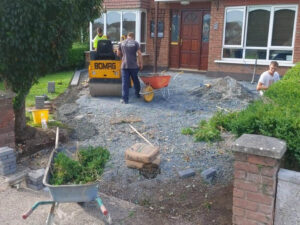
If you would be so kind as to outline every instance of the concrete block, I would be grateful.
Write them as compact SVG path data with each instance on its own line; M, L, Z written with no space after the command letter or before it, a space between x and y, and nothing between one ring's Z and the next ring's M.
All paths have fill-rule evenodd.
M201 175L204 180L209 183L211 183L211 182L216 175L217 171L215 168L210 168L208 169L207 169L201 172Z
M55 82L51 81L53 82L48 82L48 93L55 93Z
M1 147L0 150L0 157L3 157L11 154L15 154L14 151L15 150L6 146L5 147Z
M38 109L43 109L44 107L44 99L45 101L44 96L35 96L35 108Z
M178 171L178 173L180 177L181 178L185 178L190 177L195 175L195 171L193 169L189 168L190 169L182 170L183 171Z
M42 181L45 171L45 170L43 167L42 169L34 170L29 172L28 175L28 179L32 181L34 183L38 183Z

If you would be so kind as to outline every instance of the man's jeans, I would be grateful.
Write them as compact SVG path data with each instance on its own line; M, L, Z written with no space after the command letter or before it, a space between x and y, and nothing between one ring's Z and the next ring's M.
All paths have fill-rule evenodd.
M127 104L129 97L129 93L130 77L131 77L134 83L135 92L136 96L139 96L140 88L140 83L137 75L139 70L139 68L135 68L137 69L123 69L121 70L122 76L122 98Z

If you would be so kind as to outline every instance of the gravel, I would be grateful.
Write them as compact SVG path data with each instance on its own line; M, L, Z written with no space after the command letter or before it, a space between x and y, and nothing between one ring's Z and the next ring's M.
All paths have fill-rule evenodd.
M142 186L149 183L147 179L139 174L138 170L126 168L124 154L126 149L138 142L144 142L129 126L129 122L146 138L155 145L159 146L161 158L160 173L153 180L160 182L170 179L179 179L178 171L193 168L198 175L202 171L212 167L218 171L215 182L225 184L231 181L233 157L229 146L233 139L232 135L225 134L223 142L210 144L202 142L195 142L191 136L181 135L182 128L196 126L200 120L208 119L218 110L240 110L246 107L249 102L256 98L255 85L248 82L234 82L227 78L233 89L232 84L248 93L245 97L238 96L237 92L231 97L226 92L226 98L222 98L222 91L226 90L226 81L220 86L215 86L216 81L200 74L185 73L179 75L174 72L168 72L172 77L168 88L169 96L167 94L167 88L156 90L153 101L149 103L144 102L142 98L135 98L133 87L130 91L129 105L120 104L120 98L114 97L90 97L88 88L82 88L78 93L79 98L73 103L61 105L57 113L59 119L70 127L74 129L73 137L74 141L79 141L79 146L104 146L111 152L111 159L105 169L101 182L115 182L121 187L133 187ZM202 95L196 95L194 91L201 88ZM81 82L87 78L87 73L81 77ZM213 98L215 88L218 97ZM210 88L205 87L206 83L212 84ZM205 95L205 88L209 91L209 95Z

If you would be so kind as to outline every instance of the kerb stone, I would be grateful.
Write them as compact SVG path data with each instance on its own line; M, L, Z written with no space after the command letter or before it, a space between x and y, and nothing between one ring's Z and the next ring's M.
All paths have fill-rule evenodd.
M190 177L195 175L195 171L194 170L190 168L191 169L181 170L183 171L178 171L178 173L180 177L181 178L185 178Z
M205 181L210 183L215 176L216 176L217 170L214 168L210 168L208 169L207 169L201 172L201 175L202 177Z

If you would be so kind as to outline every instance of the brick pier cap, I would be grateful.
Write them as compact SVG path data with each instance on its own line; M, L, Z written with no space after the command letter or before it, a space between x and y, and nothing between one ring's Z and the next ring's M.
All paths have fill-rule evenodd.
M261 156L268 157L276 159L281 159L286 151L286 142L279 139L273 137L269 137L261 135L248 134L244 134L234 142L232 146L232 151L237 152L248 154L251 154Z

